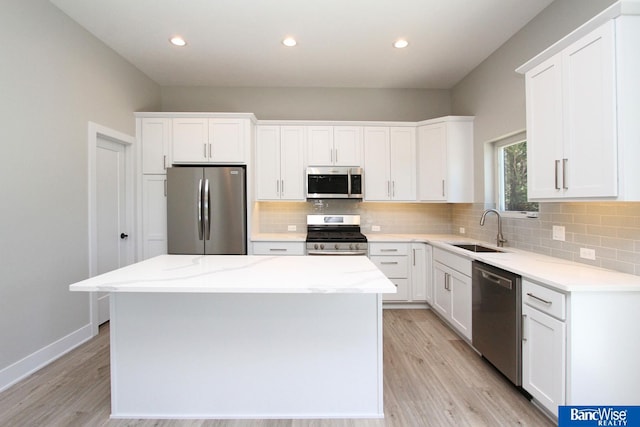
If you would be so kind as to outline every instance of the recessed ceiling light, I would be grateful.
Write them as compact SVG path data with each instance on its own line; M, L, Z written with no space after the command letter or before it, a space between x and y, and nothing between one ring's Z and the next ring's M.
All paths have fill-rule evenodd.
M182 37L178 36L174 36L169 39L170 43L176 46L177 46L181 47L186 46L187 43L186 42Z
M285 46L290 47L296 46L297 42L294 38L290 37L286 37L282 42Z
M393 44L395 48L404 48L408 46L408 41L403 39L399 39L401 40L398 40Z

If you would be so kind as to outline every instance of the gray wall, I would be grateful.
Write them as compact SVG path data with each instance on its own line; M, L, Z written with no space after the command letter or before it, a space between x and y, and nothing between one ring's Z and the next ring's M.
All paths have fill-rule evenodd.
M416 121L439 117L451 114L450 95L449 90L393 89L351 89L329 88L229 88L204 87L162 87L162 111L175 111L252 112L258 119L291 120L349 120Z
M7 0L2 2L0 17L0 59L0 139L3 161L0 170L0 371L17 361L77 330L89 322L89 298L86 293L69 293L68 284L88 277L87 122L93 121L130 135L135 135L134 111L160 109L160 90L158 86L75 23L46 0Z
M486 142L509 133L525 129L526 125L525 108L525 91L524 76L516 73L515 69L578 27L614 2L614 0L556 0L531 21L452 89L452 113L458 115L472 115L476 117L474 123L474 165L476 177L475 201L484 201L484 164L483 149Z

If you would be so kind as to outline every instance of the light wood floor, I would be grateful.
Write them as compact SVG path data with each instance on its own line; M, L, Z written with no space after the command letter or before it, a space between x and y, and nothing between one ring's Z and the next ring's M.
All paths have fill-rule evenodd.
M472 426L554 426L552 422L543 415L507 381L463 342L429 310L384 310L384 378L385 420L110 420L109 347L109 325L102 325L99 336L0 394L0 426L61 426L122 427L126 426L157 427L297 427Z

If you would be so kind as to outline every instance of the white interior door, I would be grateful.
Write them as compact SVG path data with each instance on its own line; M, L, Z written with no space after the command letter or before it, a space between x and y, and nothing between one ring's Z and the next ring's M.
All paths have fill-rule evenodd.
M131 232L128 228L127 219L126 177L125 169L126 161L125 145L110 140L98 135L96 151L96 274L101 274L127 265L131 250L128 237ZM109 319L109 293L98 293L98 323L102 324Z

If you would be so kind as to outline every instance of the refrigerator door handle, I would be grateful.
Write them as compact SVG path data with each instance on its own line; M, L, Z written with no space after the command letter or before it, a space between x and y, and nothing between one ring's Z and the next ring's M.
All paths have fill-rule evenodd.
M202 178L201 180L200 178L198 187L197 204L197 212L198 220L197 224L198 228L198 238L199 240L203 240L203 234L202 211Z
M211 227L210 196L209 183L209 179L205 179L204 196L204 210L203 208L204 214L205 240L210 240L211 234Z

